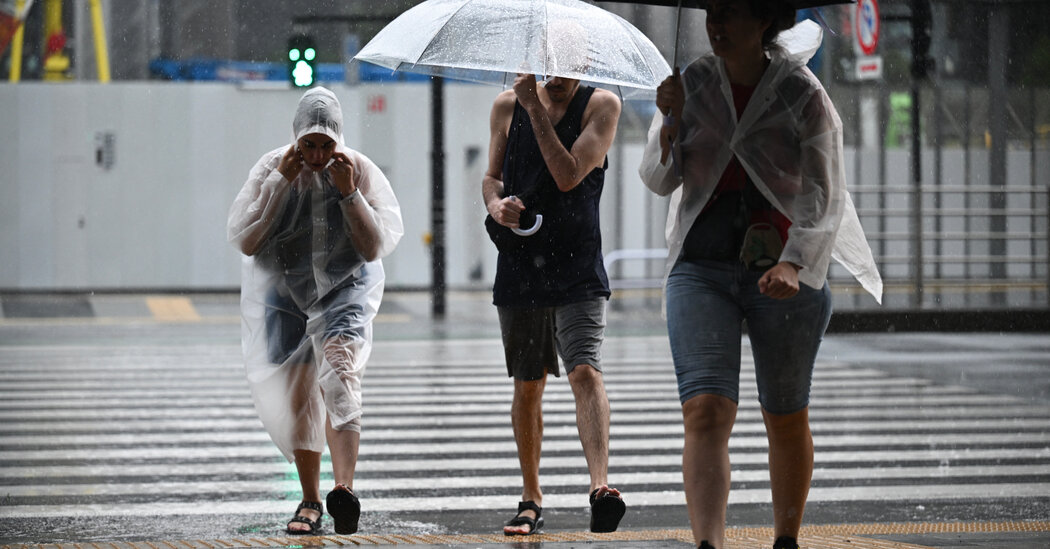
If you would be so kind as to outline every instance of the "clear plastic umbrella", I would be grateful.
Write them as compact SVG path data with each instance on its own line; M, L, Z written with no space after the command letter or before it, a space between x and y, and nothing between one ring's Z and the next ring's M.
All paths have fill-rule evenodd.
M385 27L356 55L356 59L392 69L508 86L518 73L577 79L616 91L624 98L652 95L658 84L672 72L655 45L633 25L611 12L577 0L428 0L403 13Z

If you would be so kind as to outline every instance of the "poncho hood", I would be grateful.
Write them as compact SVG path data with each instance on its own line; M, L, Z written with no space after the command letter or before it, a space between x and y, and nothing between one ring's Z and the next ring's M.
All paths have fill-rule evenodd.
M345 145L342 133L342 125L343 117L340 103L334 93L323 87L315 87L304 93L299 102L293 121L293 132L295 141L309 134L323 134L335 140L339 149Z

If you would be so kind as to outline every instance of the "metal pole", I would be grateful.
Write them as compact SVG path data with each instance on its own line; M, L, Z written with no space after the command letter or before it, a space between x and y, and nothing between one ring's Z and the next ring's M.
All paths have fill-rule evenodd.
M913 261L912 270L913 288L912 305L918 308L922 307L924 287L924 265L922 215L922 150L920 94L921 94L920 82L918 78L913 77L911 83L911 146L911 165L912 187L910 229Z
M970 143L972 131L972 113L971 88L970 83L965 83L963 146L963 183L965 188L963 198L964 202L963 206L965 213L963 223L963 229L965 236L970 234L972 225L972 216L970 212L972 201L972 193L970 189L971 181L971 170ZM964 279L968 285L971 278L971 265L970 258L972 254L972 239L967 236L964 245ZM969 305L971 300L971 292L964 292L964 303Z
M910 227L913 261L913 292L912 305L920 309L923 304L924 282L923 220L922 163L921 83L928 78L927 54L929 45L930 0L911 0L912 54L911 105L911 150L912 194Z
M862 136L863 115L861 103L863 102L863 88L859 82L853 84L855 93L853 94L854 100L854 120L853 129L854 143L853 174L852 185L858 187L862 186L861 158L864 151L863 134ZM858 209L862 207L865 200L864 193L859 193L854 196L855 205ZM855 292L853 301L856 305L862 297L860 292Z
M99 82L106 83L110 82L110 71L107 45L107 41L101 4L101 0L90 0L96 61Z
M989 251L992 261L989 267L991 280L1006 279L1006 263L997 259L1005 258L1007 250L1004 236L1007 228L1005 212L1007 201L1005 190L1007 179L1006 155L1007 151L1006 135L1007 105L1008 101L1006 72L1008 61L1009 12L1003 6L992 4L990 10L988 31L989 51L989 127L991 142L989 163L990 167L989 182L994 191L990 193L989 206L993 213L989 220L989 229L991 236L989 243ZM991 299L993 304L1003 304L1007 300L1004 292L992 292Z
M673 59L672 70L678 66L678 58L679 38L681 22L682 8L682 0L678 0L676 18L676 26L673 51Z
M1030 111L1029 122L1029 151L1030 189L1029 201L1033 206L1033 211L1030 220L1030 230L1031 234L1030 247L1031 257L1035 258L1038 254L1037 237L1038 216L1033 205L1037 204L1038 184L1036 173L1037 168L1036 153L1036 123L1037 110L1035 87L1029 85L1029 107ZM1029 277L1034 281L1037 277L1038 270L1037 261L1032 260ZM1036 300L1036 291L1033 287L1031 298L1034 304ZM1050 226L1047 231L1050 232Z
M15 17L19 18L15 32L12 39L10 59L9 82L16 83L20 81L22 64L24 37L24 19L28 14L24 0L16 0L15 9Z
M879 81L878 88L879 99L878 104L878 124L877 163L878 207L879 214L878 219L878 231L880 235L878 249L878 258L882 260L887 254L888 250L886 233L887 229L886 211L888 207L886 185L886 166L887 158L886 141L889 116L887 108L889 97L884 81Z
M445 246L445 181L444 122L443 77L433 77L431 81L432 161L431 231L432 277L431 285L432 315L439 318L444 318L446 310Z
M934 149L934 183L936 190L934 197L934 219L935 247L933 260L935 264L934 276L936 281L940 281L943 277L943 217L942 213L943 199L942 182L943 176L942 167L943 161L943 128L941 106L943 102L942 91L935 78L932 82L934 117L933 145Z

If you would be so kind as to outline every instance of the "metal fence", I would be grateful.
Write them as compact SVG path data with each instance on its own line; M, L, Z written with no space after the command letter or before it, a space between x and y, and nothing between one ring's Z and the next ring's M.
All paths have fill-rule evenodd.
M852 166L851 191L886 284L884 307L905 309L1050 308L1050 240L1047 235L1050 224L1050 124L1046 123L1050 106L1050 90L1019 89L1009 93L1006 105L992 109L989 90L967 86L944 87L933 84L922 90L922 177L915 178L908 117L909 101L902 101L902 94L885 89L875 89L878 137L874 147L865 147L861 100L846 101L847 142L856 151L847 161ZM998 131L1005 136L1005 149L998 156L991 144L996 111L1005 112L1008 118ZM850 295L856 287L845 270L833 267L832 280ZM867 302L854 296L842 303L864 308Z
M993 109L987 87L928 85L921 90L921 177L915 178L910 118L910 94L877 85L841 85L830 91L844 123L848 185L885 284L884 302L881 307L856 283L848 272L833 262L829 274L837 310L932 310L1049 309L1050 301L1050 90L1019 89L1009 92L1005 112L1006 149L999 159L990 145ZM659 248L615 250L606 258L614 288L625 291L659 287L664 256ZM648 117L631 115L626 108L619 135L631 141L643 141ZM625 275L628 265L648 264L644 274Z

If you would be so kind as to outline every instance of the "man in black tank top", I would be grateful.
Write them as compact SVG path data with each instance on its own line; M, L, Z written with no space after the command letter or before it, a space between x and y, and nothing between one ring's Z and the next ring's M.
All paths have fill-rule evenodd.
M517 515L504 526L505 535L530 535L542 527L542 492L538 475L542 437L541 400L548 372L559 376L558 355L562 358L576 401L577 425L590 475L591 531L614 532L626 508L618 490L609 487L607 477L610 410L601 374L600 349L604 335L606 303L610 293L601 252L599 208L608 151L615 136L620 110L619 97L608 91L582 86L578 80L551 77L541 88L533 75L518 75L513 88L497 96L490 119L489 163L483 182L483 194L488 211L487 229L500 250L493 292L499 315L509 377L515 378L512 420L523 479L523 492ZM538 230L530 236L515 235L510 229L531 227L537 214L543 217Z

